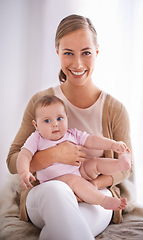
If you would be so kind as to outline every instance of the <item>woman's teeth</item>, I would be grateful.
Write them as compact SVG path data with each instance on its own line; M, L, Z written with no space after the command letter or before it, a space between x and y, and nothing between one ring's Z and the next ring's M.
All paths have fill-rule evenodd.
M84 74L85 71L79 72L70 71L73 73L73 74L78 76Z

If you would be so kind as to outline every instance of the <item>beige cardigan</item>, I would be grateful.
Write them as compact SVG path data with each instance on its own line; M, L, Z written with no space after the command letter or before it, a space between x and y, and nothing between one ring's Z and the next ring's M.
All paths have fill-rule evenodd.
M117 141L121 140L125 142L131 150L130 131L128 115L124 106L118 101L109 95L107 94L104 105L103 109L102 120L103 136L113 139ZM35 101L42 96L49 94L53 95L54 93L52 88L39 92L32 97L26 108L20 128L11 146L7 159L7 163L9 171L13 174L17 174L16 166L16 162L18 154L21 148L26 140L30 135L35 130L32 124L32 120L34 119L33 108ZM112 175L113 179L113 186L109 187L114 197L120 197L120 189L115 186L120 183L129 176L132 171L132 167L131 170L127 172L120 172L117 174ZM20 208L20 219L28 221L26 210L26 197L30 189L21 191ZM121 223L122 219L121 211L114 211L113 222L116 223ZM113 151L105 151L105 157L113 157ZM33 185L37 185L38 181L33 183Z

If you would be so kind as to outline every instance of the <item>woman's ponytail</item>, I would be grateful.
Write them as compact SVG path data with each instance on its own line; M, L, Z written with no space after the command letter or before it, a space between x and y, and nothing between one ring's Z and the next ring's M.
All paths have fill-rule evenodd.
M62 70L62 68L59 73L59 79L60 83L64 83L66 80L66 76Z

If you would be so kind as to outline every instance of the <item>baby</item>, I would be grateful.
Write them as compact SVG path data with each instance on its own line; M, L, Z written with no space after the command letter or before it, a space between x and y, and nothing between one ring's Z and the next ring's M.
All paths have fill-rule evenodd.
M29 170L30 162L36 151L52 147L64 141L68 141L91 149L106 150L112 150L119 154L118 159L104 158L96 158L88 159L76 166L66 164L56 163L44 169L37 172L37 177L41 184L50 180L59 180L65 182L73 191L77 197L90 204L101 205L103 208L108 209L117 210L124 209L127 204L126 198L119 199L112 197L106 196L99 191L96 186L95 186L88 181L95 179L100 174L110 175L119 171L124 171L129 170L131 165L130 156L130 151L124 142L117 142L111 139L94 135L90 135L85 132L82 132L76 129L68 129L68 118L63 101L55 96L51 96L47 95L37 100L34 111L35 113L35 118L33 121L36 131L27 139L18 156L17 161L17 169L20 179L21 186L26 189L28 186L32 187L30 179L36 180L32 173Z

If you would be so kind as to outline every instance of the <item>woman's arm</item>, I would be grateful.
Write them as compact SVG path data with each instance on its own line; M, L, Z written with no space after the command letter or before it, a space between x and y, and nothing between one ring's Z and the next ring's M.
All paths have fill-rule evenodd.
M10 148L7 158L7 163L9 171L13 174L17 173L16 163L18 155L21 149L21 148L27 139L31 134L31 133L35 131L34 127L32 123L32 121L34 118L34 113L33 109L35 101L37 100L40 95L39 93L35 95L34 95L29 102L25 110L20 128L14 139L14 140Z
M60 163L72 165L79 166L79 163L84 161L85 159L85 154L86 153L82 152L82 147L74 144L70 142L66 141L45 150L39 151L34 155L31 162L30 163L30 170L31 172L35 172L39 170L41 170L51 165L56 162L60 162Z
M10 148L7 158L7 163L9 171L13 174L17 173L16 163L18 155L21 149L21 148L27 139L31 134L31 133L35 131L34 127L32 123L32 119L34 118L33 110L34 102L36 101L37 97L34 96L30 101L27 106L23 116L23 119L19 130L15 137L13 142Z

